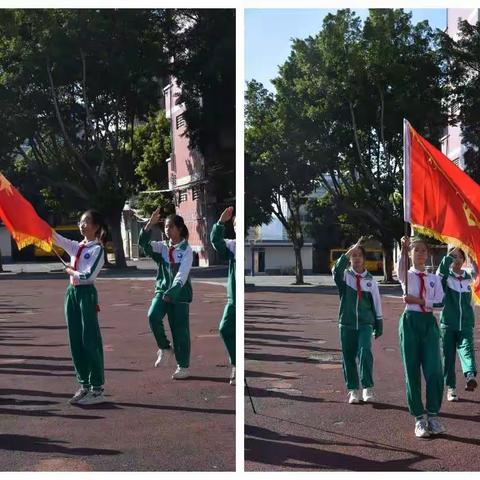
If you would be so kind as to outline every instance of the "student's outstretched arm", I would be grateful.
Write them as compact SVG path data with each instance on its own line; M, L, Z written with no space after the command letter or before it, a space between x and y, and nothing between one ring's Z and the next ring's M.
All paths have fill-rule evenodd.
M236 244L235 240L227 240L224 238L225 230L225 223L231 219L233 214L233 207L229 207L223 211L217 223L213 227L211 231L210 238L213 247L220 255L223 259L227 260L229 257L229 251L235 256L235 250Z
M75 256L79 248L79 242L77 241L68 239L59 234L54 230L52 229L53 233L52 238L54 244L60 247L67 252L70 257Z
M150 256L150 257L159 264L162 260L162 255L167 247L163 242L159 241L151 241L151 229L153 225L157 224L160 220L160 208L158 208L153 212L151 217L145 226L140 232L139 239L139 244L142 248L146 255Z
M453 262L453 257L449 254L448 254L443 257L441 262L437 270L436 274L440 277L442 282L442 286L444 290L446 289L449 272L451 265Z
M401 283L403 288L406 282L406 277L408 273L408 248L410 240L409 237L402 237L401 244L401 248L400 255L397 262L396 270L398 279Z

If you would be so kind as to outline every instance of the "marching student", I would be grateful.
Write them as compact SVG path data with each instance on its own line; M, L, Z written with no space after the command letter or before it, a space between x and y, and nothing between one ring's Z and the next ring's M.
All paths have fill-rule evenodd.
M140 233L139 244L143 249L146 255L150 256L158 265L158 271L156 279L155 294L148 312L149 323L159 349L154 367L167 363L172 354L171 342L167 339L162 319L167 315L172 336L174 355L178 366L172 376L173 379L185 379L189 377L190 348L189 305L192 300L192 288L190 278L190 271L193 259L193 252L188 243L189 232L182 217L177 215L171 215L166 218L164 229L168 242L158 241L151 241L151 227L160 222L160 208L156 208L150 219Z
M363 387L362 398L364 402L372 401L374 397L373 388L373 357L371 349L372 335L379 339L383 332L383 322L380 297L377 283L372 276L365 268L366 251L361 244L362 238L337 260L332 271L334 279L339 291L340 298L339 321L340 341L343 357L343 371L348 393L348 402L353 405L360 402L359 382ZM360 381L359 377L357 363L357 357L360 368ZM346 268L350 262L350 268Z
M426 273L426 263L429 251L426 242L418 238L403 237L401 241L401 252L397 266L398 278L402 285L405 309L400 318L399 329L400 350L405 372L407 404L410 412L415 418L415 436L422 438L444 433L445 429L438 419L443 393L443 375L440 348L440 334L436 319L432 312L434 304L442 303L444 293L440 277L432 273ZM426 385L426 409L422 402L421 370L425 379ZM413 266L406 270L406 262L409 250ZM406 294L405 284L408 276L408 294Z
M444 307L440 316L441 333L443 352L445 385L447 386L447 401L457 401L455 366L457 351L460 359L462 370L466 379L465 390L472 391L477 387L475 355L473 339L474 317L471 288L472 282L472 276L466 271L462 267L466 259L464 252L458 248L453 248L443 259L436 273L442 278L443 288L445 292Z
M227 301L222 318L219 325L219 330L229 355L232 367L230 379L230 384L235 386L235 288L235 258L236 240L224 239L225 227L225 223L233 217L233 207L228 207L222 213L217 223L213 226L210 237L213 247L221 256L221 257L229 262L227 290ZM236 233L236 225L235 218L233 218L233 225Z
M107 229L101 214L94 210L88 210L82 215L78 225L81 233L84 237L83 241L79 242L65 238L53 230L53 243L67 252L71 258L70 266L65 268L65 272L70 275L70 283L66 290L64 308L67 324L70 347L77 379L80 385L79 389L69 401L70 404L88 405L101 403L105 401L103 392L104 380L104 363L102 339L97 316L99 311L97 291L94 282L104 263L104 247L107 236Z

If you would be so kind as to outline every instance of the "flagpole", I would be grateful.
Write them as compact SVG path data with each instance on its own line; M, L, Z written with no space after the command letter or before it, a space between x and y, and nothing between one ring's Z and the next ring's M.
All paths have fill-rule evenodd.
M404 235L407 239L410 235L410 163L410 153L409 149L410 145L409 138L409 123L404 117L403 122L403 168L404 172L403 191L404 221ZM408 270L409 266L408 251L408 247L405 257L405 295L408 295Z
M69 266L61 257L52 245L52 250L64 266L67 267Z

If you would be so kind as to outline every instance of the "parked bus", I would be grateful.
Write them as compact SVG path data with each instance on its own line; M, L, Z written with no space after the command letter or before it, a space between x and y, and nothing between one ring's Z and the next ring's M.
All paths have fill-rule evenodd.
M365 266L368 271L376 273L381 273L383 270L383 251L378 249L370 249L366 248L366 259ZM343 254L347 252L347 249L330 249L330 268L332 268L339 257Z

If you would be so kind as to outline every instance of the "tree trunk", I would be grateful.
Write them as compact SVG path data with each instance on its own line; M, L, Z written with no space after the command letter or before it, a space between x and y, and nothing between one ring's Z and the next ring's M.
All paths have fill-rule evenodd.
M294 244L295 259L296 263L295 270L296 280L295 284L298 285L304 285L303 268L301 253L301 247L297 245Z
M386 283L390 283L393 282L393 244L392 240L387 242L382 243L383 257L383 267L384 277L383 281Z
M115 266L118 268L125 268L127 267L125 255L123 245L123 240L121 234L121 218L122 210L120 209L114 212L107 219L111 234L114 247L115 261Z

